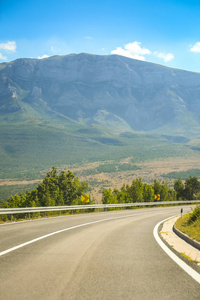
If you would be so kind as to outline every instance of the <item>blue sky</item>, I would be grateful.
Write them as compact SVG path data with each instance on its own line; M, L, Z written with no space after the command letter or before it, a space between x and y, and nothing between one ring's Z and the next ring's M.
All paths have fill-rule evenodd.
M100 1L90 0L72 0L74 1L62 0L0 0L0 62L9 61L24 57L35 58L42 58L47 56L60 55L66 55L72 53L79 53L84 52L101 55L118 54L127 56L133 58L156 63L171 67L200 72L200 1L186 0L162 0L154 0L150 1L146 0L104 0Z

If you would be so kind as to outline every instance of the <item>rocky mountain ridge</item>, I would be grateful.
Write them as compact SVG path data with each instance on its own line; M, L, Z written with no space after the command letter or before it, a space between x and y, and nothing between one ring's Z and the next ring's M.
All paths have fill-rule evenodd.
M40 113L41 109L46 114L56 114L86 125L99 124L119 132L128 131L154 131L164 134L169 132L179 134L197 134L200 127L200 73L194 73L186 71L168 68L163 66L136 60L116 55L101 56L81 53L62 56L54 56L40 60L34 59L18 59L10 63L0 64L0 117L22 111L23 113L36 111Z

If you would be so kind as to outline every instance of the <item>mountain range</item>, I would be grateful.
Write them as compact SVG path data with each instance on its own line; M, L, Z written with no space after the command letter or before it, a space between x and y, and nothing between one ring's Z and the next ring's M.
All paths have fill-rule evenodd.
M0 112L1 116L6 113L21 112L25 113L28 108L39 112L43 111L47 114L55 114L72 119L80 124L90 125L99 124L111 128L115 131L150 131L186 133L197 133L200 125L200 74L169 68L163 66L115 55L102 56L87 54L72 54L65 56L55 56L41 60L35 59L18 59L10 63L0 64Z
M40 171L53 165L60 165L86 161L102 161L112 159L119 160L128 156L137 159L153 158L173 155L191 155L192 145L199 151L200 123L200 74L166 67L117 55L102 56L82 53L63 56L55 56L43 59L22 58L11 62L0 64L0 178L36 178ZM187 144L193 140L197 141L192 144Z

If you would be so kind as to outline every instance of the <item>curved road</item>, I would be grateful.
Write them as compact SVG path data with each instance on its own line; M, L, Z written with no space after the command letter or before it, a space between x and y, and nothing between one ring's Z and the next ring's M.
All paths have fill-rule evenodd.
M20 300L27 299L78 299L116 299L157 299L161 300L168 299L200 299L200 285L179 267L160 247L155 240L153 234L153 229L158 222L168 217L175 215L180 212L180 207L172 207L168 208L154 208L122 211L84 214L2 225L0 227L0 285L0 299L15 299ZM47 237L17 249L12 248L42 236ZM60 232L49 236L46 236L54 232Z

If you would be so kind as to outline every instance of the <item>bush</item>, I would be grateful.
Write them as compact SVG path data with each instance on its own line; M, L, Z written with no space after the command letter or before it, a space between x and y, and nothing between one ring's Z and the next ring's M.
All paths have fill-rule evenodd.
M198 220L200 220L200 205L197 205L194 210L192 214L191 214L189 219L188 222L190 224Z

